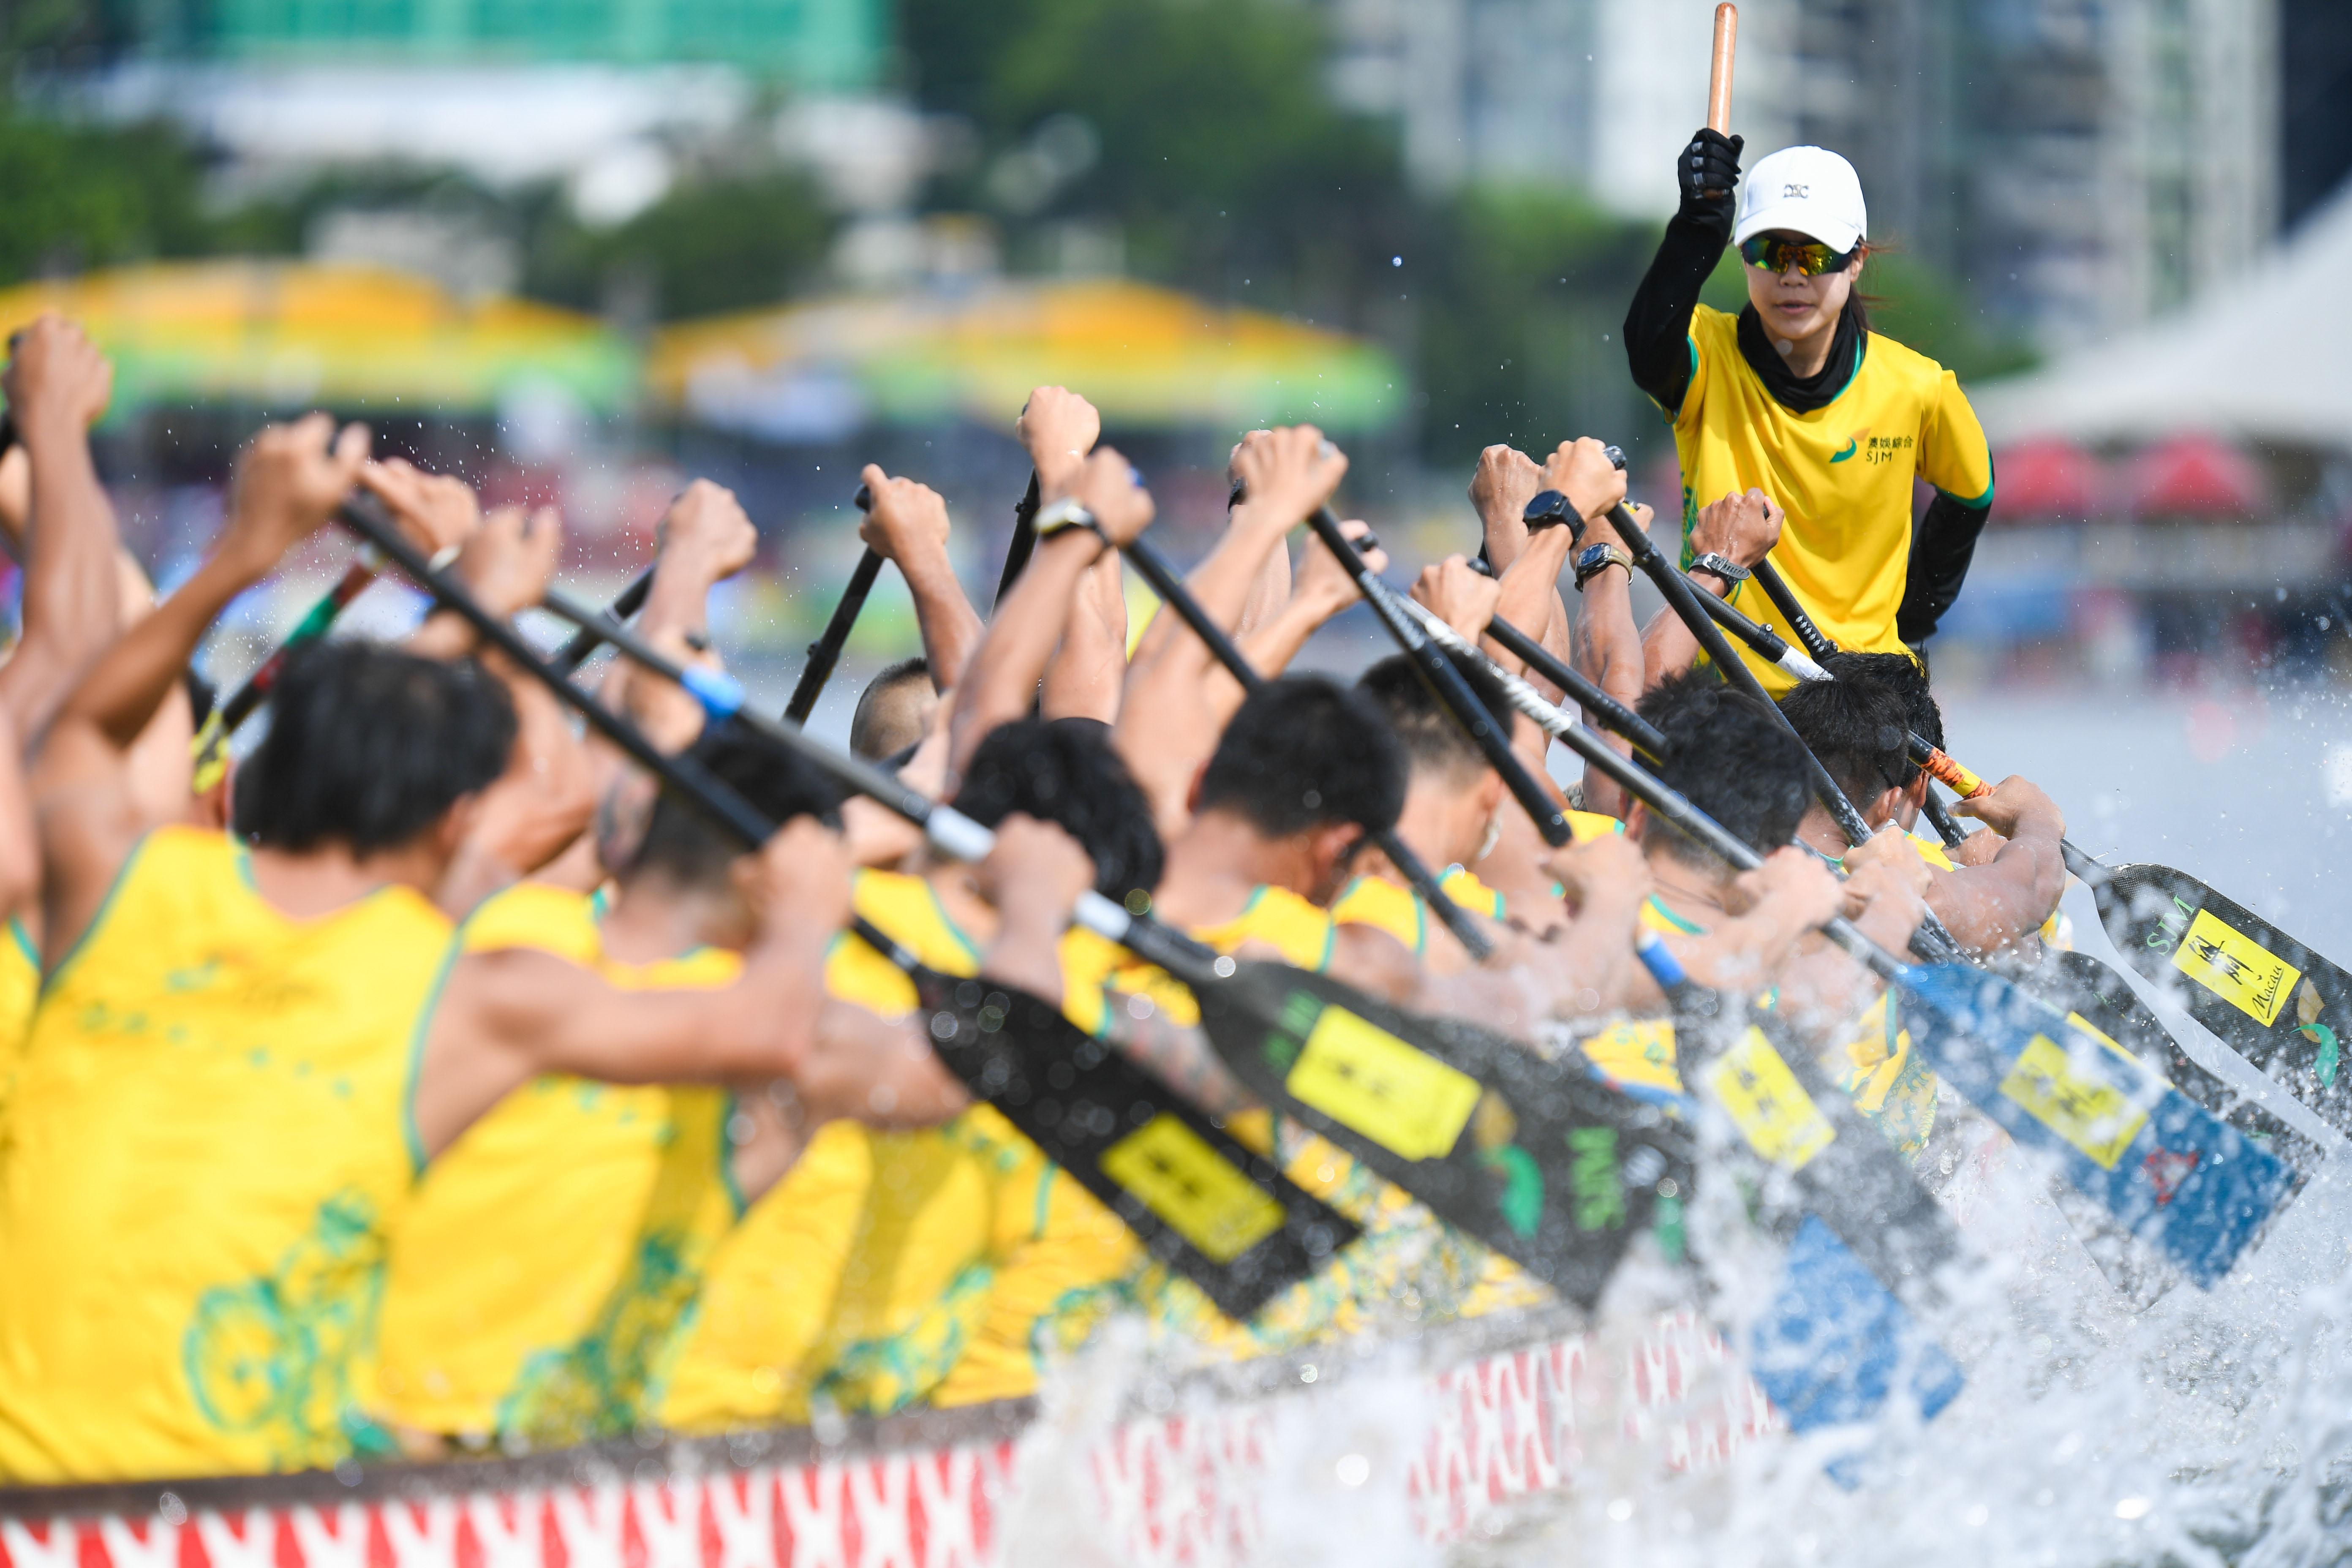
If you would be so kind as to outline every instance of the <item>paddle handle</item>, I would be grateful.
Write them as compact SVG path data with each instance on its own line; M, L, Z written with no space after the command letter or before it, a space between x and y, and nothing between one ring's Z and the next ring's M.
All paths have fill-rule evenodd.
M285 638L215 711L225 734L232 734L267 699L295 650L323 635L345 608L376 580L383 558L371 547L349 565L341 578L311 605Z
M807 649L808 659L782 714L793 725L804 724L828 680L883 565L883 558L870 547L864 551L823 633ZM862 502L867 494L861 487L859 497Z
M1223 628L1211 618L1166 558L1139 536L1125 546L1126 556L1153 590L1202 642L1247 693L1261 689L1265 682ZM1422 900L1476 962L1483 962L1495 951L1491 940L1444 889L1435 876L1391 827L1374 835L1374 841Z
M1014 525L992 605L1001 604L1029 560L1035 543L1035 519L1042 506L1041 477L1033 468L1024 495L1015 505Z
M1538 783L1510 746L1508 733L1496 721L1449 658L1399 605L1394 590L1370 570L1328 505L1309 515L1308 525L1346 571L1416 668L1494 768L1550 847L1565 847L1573 837L1559 805Z
M1776 633L1752 620L1727 601L1694 589L1694 598L1709 617L1749 647L1759 656L1801 681L1825 682L1832 679L1829 673Z
M549 660L551 669L567 678L592 656L605 639L602 633L591 627L582 627ZM638 613L648 596L656 568L649 564L634 578L613 602L605 614L615 619L625 619Z
M1817 661L1838 650L1837 646L1822 634L1769 559L1759 561L1750 574L1788 624L1811 658Z
M1738 17L1736 5L1727 0L1717 6L1714 18L1706 123L1709 128L1720 133L1728 134Z
M1991 786L1942 750L1914 733L1907 738L1907 751L1913 762L1964 799L1977 798L1991 793Z
M436 602L469 623L478 637L583 717L588 725L667 784L671 784L751 847L764 843L773 826L730 788L688 758L661 752L636 728L574 685L507 622L492 615L456 579L429 562L401 532L374 497L363 493L354 495L338 510L338 521L378 551ZM596 629L598 640L636 639L618 625ZM571 619L586 630L596 618L596 613L583 610Z

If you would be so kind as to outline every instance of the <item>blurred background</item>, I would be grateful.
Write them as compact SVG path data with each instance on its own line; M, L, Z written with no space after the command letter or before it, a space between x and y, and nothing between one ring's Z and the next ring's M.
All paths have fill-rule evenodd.
M468 477L492 500L560 503L578 578L615 586L642 562L667 497L694 473L735 486L764 533L763 561L722 605L720 636L767 680L786 678L858 553L846 502L867 459L945 490L974 599L987 605L1026 468L1008 433L1027 387L1055 380L1086 392L1155 487L1179 557L1198 553L1222 518L1223 453L1253 424L1313 419L1349 447L1349 510L1372 519L1404 565L1475 544L1463 490L1478 447L1601 435L1632 454L1637 498L1677 507L1671 435L1627 378L1617 326L1675 196L1670 159L1704 116L1709 0L12 0L0 74L0 331L47 307L83 319L119 365L100 454L135 545L168 584L211 536L233 447L264 416L320 405L374 425L382 446ZM1799 140L1837 148L1859 165L1872 208L1874 324L1957 370L1995 437L1999 498L1973 575L1931 653L1946 689L2105 687L2227 694L2352 675L2352 333L2331 299L2352 263L2352 7L2338 0L1744 0L1734 123L1756 155ZM255 595L213 657L229 677L318 590L340 545ZM903 595L886 575L842 681L916 645ZM1729 263L1711 285L1723 303L1741 297Z

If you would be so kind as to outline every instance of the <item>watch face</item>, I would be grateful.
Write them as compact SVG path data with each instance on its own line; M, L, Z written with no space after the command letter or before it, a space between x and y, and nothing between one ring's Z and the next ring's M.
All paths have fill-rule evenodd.
M1565 520L1570 510L1568 500L1560 490L1546 489L1538 493L1528 504L1523 513L1523 521L1531 528L1539 528L1558 523Z

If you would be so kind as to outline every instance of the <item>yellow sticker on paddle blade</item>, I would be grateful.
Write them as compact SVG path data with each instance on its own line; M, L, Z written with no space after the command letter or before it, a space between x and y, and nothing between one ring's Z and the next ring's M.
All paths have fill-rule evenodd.
M2182 973L2267 1026L2275 1021L2302 972L2206 910L2200 910L2174 953L2173 963Z
M2148 1113L2114 1085L2076 1073L2065 1048L2044 1035L2035 1034L2002 1081L2000 1091L2105 1170L2112 1171L2147 1121Z
M1759 1028L1752 1028L1705 1069L1705 1083L1760 1156L1792 1171L1800 1169L1835 1140L1835 1131Z
M1327 1005L1319 1015L1285 1082L1290 1095L1402 1157L1414 1160L1440 1158L1451 1151L1477 1103L1482 1090L1477 1081L1342 1008Z
M1163 1111L1103 1152L1097 1163L1103 1171L1204 1256L1219 1265L1229 1263L1280 1227L1284 1215L1283 1206L1177 1117Z

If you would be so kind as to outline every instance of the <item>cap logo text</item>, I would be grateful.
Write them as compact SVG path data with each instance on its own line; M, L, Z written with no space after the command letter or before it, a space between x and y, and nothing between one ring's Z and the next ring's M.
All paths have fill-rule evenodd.
M1810 184L1790 183L1784 184L1782 194L1784 198L1809 199Z

